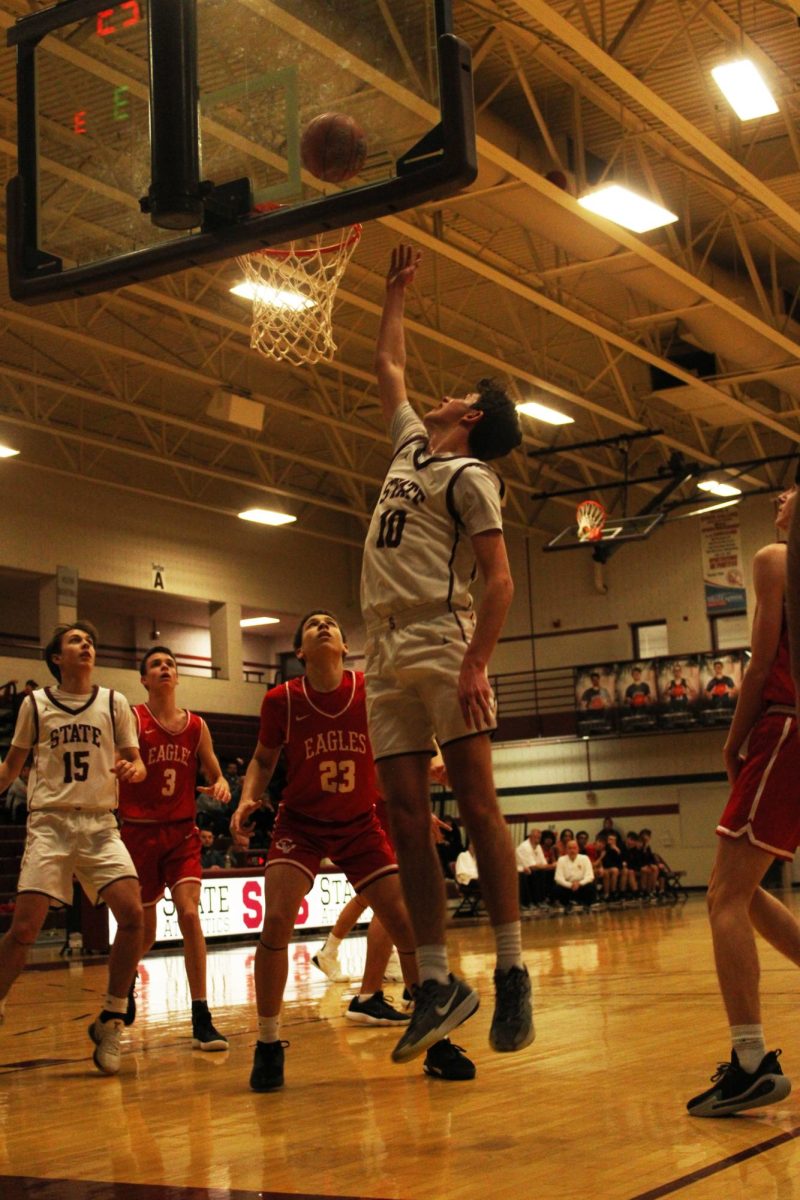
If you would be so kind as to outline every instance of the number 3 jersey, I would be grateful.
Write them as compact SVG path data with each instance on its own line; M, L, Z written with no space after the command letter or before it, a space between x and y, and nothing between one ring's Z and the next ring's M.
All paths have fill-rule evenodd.
M96 685L87 696L74 696L57 689L46 688L34 690L21 707L13 739L14 746L33 749L33 762L28 783L28 807L31 812L52 808L76 808L84 810L114 810L117 806L117 781L113 771L118 749L137 747L135 724L128 701L121 694Z
M267 691L262 702L259 741L268 748L284 747L287 763L287 782L281 798L281 807L327 822L346 823L370 810L378 797L375 767L367 732L364 676L362 672L345 671L339 688L329 692L316 692L302 676Z
M428 433L409 403L402 404L395 413L389 428L395 453L371 519L364 550L361 584L361 607L367 625L415 607L441 603L442 612L471 609L472 602L469 589L475 577L475 556L470 538L477 534L502 528L501 503L504 485L492 469L478 459L447 454L431 455L428 449Z
M204 724L202 717L187 711L184 727L177 733L171 732L159 723L147 705L143 703L132 707L138 728L138 744L148 775L141 784L120 782L119 808L122 821L153 822L194 821L196 814L197 751Z

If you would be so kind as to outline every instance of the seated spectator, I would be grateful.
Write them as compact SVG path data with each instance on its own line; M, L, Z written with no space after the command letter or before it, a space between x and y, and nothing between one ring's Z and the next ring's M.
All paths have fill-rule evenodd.
M596 841L600 840L601 836L605 834L613 833L617 840L617 846L621 849L624 845L624 836L620 830L616 828L612 816L603 818L602 828L596 836Z
M589 835L587 831L581 829L575 836L579 849L579 853L587 855L594 866L600 855L601 849L597 842L589 842Z
M651 844L651 830L644 829L639 832L639 839L643 865L641 871L643 879L642 886L645 893L654 898L659 898L663 897L666 876L667 872L662 859L653 850ZM646 885L644 880L646 872Z
M567 843L567 853L559 857L556 867L555 875L556 893L559 900L568 913L577 902L587 913L596 899L596 888L593 868L588 856L579 853L577 840L573 839Z
M214 846L215 839L213 832L209 829L200 829L201 851L201 865L204 870L220 869L225 867L225 861L224 857Z
M615 834L604 831L598 835L598 842L606 844L599 861L602 868L603 899L608 903L616 903L621 901L620 889L623 872L625 868L621 851L617 843L617 839Z
M455 866L455 878L459 885L469 893L479 891L477 860L471 843L466 850L459 854Z
M560 833L555 847L556 851L556 858L561 857L567 854L567 846L569 841L573 840L575 836L573 831L569 828L565 828Z
M520 894L520 905L523 910L529 910L533 907L542 908L547 906L545 901L548 864L541 846L542 831L535 827L530 832L527 838L517 847L515 852Z
M436 848L445 878L455 880L455 864L464 847L458 825L455 820L451 820L448 827L440 828L434 825L434 837Z
M552 830L544 830L540 842L546 864L543 872L545 881L545 903L549 905L555 904L555 885L554 878L558 855L556 848L556 836Z
M214 835L227 835L229 831L229 813L228 806L217 801L203 791L197 791L196 798L197 822L198 828L211 830Z
M633 896L638 896L640 892L640 874L643 861L638 835L635 831L631 831L626 836L625 844L622 850L623 857L626 867L625 885L623 889Z

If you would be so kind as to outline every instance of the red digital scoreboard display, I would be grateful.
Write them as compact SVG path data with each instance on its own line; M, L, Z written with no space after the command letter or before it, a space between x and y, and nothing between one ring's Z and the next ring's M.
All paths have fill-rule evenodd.
M124 0L118 5L100 10L96 15L95 35L104 39L112 38L141 23L143 18L139 0ZM111 116L114 121L128 121L130 116L127 86L122 85L113 89L111 101ZM81 108L73 113L72 129L75 135L81 136L89 133L89 115L86 109Z

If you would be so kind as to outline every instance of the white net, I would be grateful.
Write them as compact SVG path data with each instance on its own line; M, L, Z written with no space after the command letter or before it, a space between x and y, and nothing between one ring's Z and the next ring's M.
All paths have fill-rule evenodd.
M578 505L576 511L578 541L595 541L601 538L606 519L606 511L600 503L592 500L585 500Z
M332 334L332 309L338 285L361 235L361 225L354 225L336 244L324 244L322 234L311 238L301 247L291 243L288 249L256 251L238 258L237 263L244 272L253 306L250 346L266 357L299 365L332 359L336 350Z

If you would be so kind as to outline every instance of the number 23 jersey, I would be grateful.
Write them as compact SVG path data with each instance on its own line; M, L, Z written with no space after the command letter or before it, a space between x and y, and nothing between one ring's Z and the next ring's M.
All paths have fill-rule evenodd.
M316 692L302 676L267 691L262 703L259 741L268 748L284 747L287 761L287 780L280 806L326 822L346 823L370 810L378 797L375 767L367 732L364 676L361 672L345 671L340 686L331 692Z
M147 777L142 783L134 784L121 782L119 798L120 817L125 821L162 822L195 820L196 810L197 751L204 724L198 715L187 711L185 724L179 732L173 733L160 724L146 704L132 706L137 723L140 753L147 769Z

